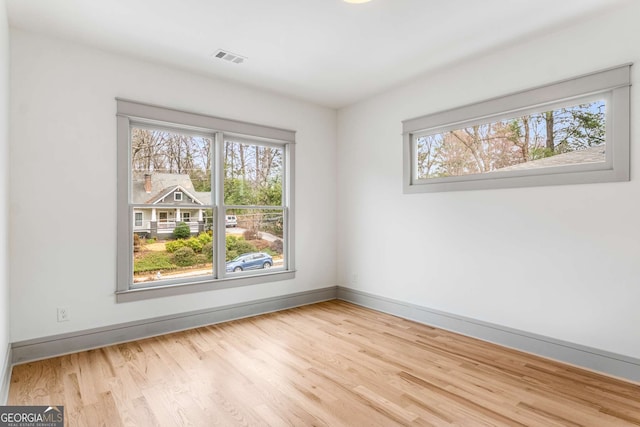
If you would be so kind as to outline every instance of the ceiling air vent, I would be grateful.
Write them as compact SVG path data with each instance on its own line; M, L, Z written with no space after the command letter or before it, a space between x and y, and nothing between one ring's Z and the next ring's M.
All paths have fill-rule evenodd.
M227 51L220 49L218 49L213 55L213 57L220 59L237 64L240 64L244 62L247 58L243 56Z

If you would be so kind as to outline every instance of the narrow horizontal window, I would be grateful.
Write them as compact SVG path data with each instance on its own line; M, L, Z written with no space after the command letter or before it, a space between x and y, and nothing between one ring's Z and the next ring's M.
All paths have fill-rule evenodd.
M410 120L404 122L404 188L407 193L543 185L570 184L595 182L629 180L629 65L443 112Z

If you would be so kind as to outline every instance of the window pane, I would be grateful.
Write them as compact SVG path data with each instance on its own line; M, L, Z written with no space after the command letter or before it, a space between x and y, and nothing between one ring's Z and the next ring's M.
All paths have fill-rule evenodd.
M227 210L225 218L226 226L226 272L238 272L250 270L261 270L271 268L281 268L285 266L283 241L284 233L284 209L234 209Z
M226 140L225 145L225 155L224 166L225 170L224 193L225 204L233 205L282 206L283 160L283 148L242 143Z
M211 173L212 139L207 137L176 133L163 130L152 130L134 127L131 131L131 162L132 174L131 203L136 204L156 204L180 202L191 204L211 205Z
M605 162L605 100L592 102L464 128L431 135L417 137L415 146L417 163L417 178L422 179L489 173L499 171L529 170L557 166Z
M147 231L134 231L133 246L133 283L137 284L182 278L194 278L213 275L213 234L211 210L203 210L201 218L199 212L190 212L190 219L182 217L186 220L177 226L173 223L169 223L173 233L158 233L158 237L151 237ZM170 227L165 223L159 222L159 227ZM135 230L142 227L134 227ZM148 221L143 220L143 224Z
M131 202L135 207L133 251L134 264L133 273L133 283L142 283L163 280L207 276L212 276L213 246L212 242L211 173L212 138L160 130L132 127L131 132Z

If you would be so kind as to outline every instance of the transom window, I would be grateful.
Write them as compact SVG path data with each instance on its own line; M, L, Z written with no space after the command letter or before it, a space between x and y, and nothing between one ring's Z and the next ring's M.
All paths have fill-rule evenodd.
M119 182L118 301L129 301L144 298L293 278L293 208L291 191L293 175L293 132L146 105L118 99ZM235 227L227 228L226 221L232 215L236 220Z
M567 184L629 180L629 107L630 65L612 69L474 104L409 120L404 122L404 188L406 193L542 185Z
M417 180L488 173L499 171L529 170L574 164L604 163L606 151L605 129L606 125L606 102L603 98L593 101L585 101L580 104L538 112L434 134L416 135Z

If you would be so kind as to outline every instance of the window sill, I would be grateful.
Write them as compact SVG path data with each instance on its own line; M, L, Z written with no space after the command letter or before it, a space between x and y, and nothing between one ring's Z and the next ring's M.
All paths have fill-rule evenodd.
M247 275L210 280L192 283L185 283L170 285L161 285L153 287L137 288L116 292L116 302L120 303L144 300L147 299L180 295L185 294L244 286L295 279L295 271L283 271L266 274Z

